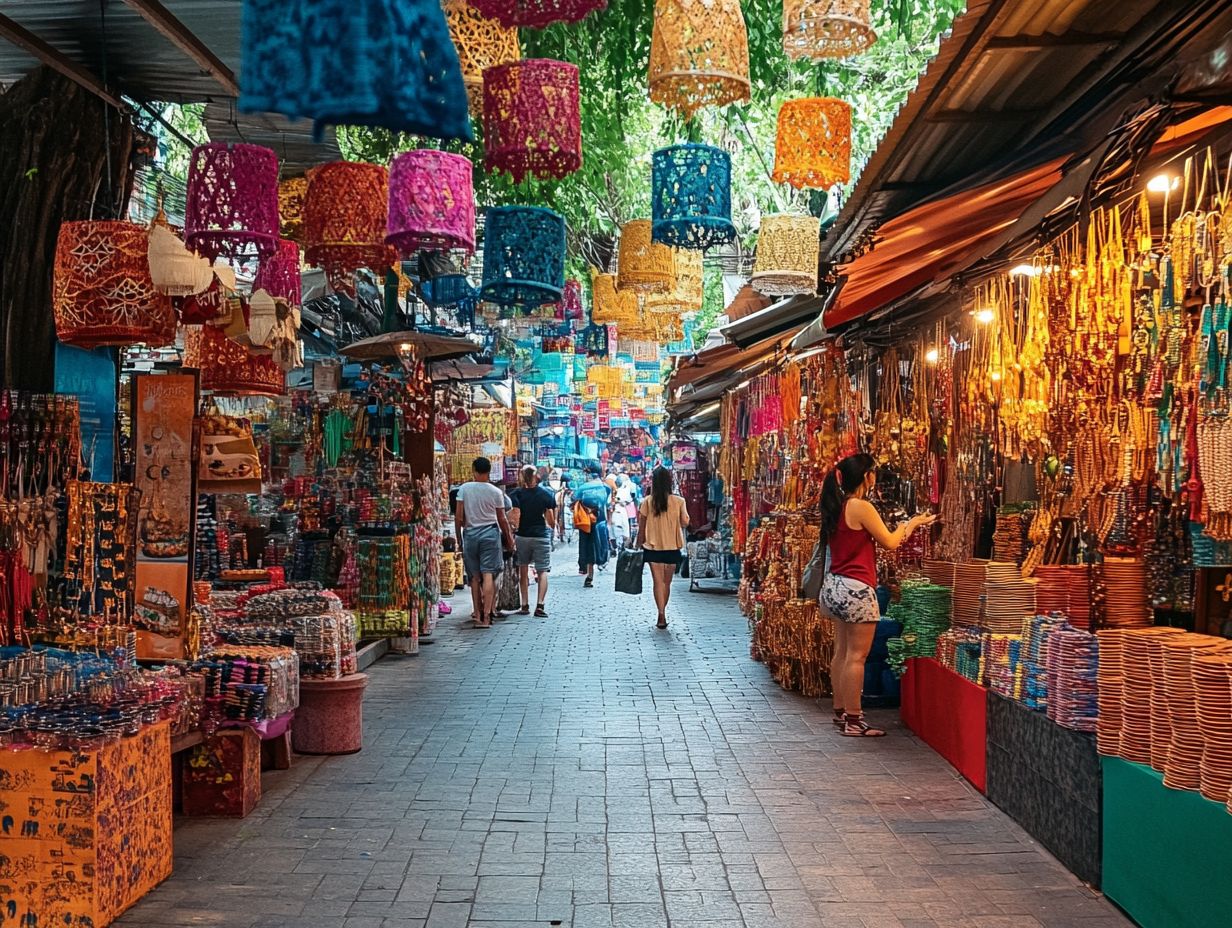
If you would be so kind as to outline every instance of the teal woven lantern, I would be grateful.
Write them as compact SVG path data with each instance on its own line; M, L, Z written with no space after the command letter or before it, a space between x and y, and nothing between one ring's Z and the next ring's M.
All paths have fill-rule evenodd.
M564 218L550 209L535 207L496 207L487 209L485 225L484 258L481 298L501 306L520 306L530 308L560 301L564 287L565 239L566 226Z
M736 230L731 220L731 162L728 153L712 146L690 143L660 149L654 153L652 161L652 237L655 242L692 250L702 250L734 241Z

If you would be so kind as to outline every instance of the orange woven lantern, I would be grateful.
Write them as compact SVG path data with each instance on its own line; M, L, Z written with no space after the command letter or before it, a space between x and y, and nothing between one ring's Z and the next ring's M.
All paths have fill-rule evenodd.
M216 326L185 326L184 367L200 370L200 385L202 390L227 395L256 395L277 396L285 393L285 374L271 354L254 355L245 347L230 339Z
M304 235L307 263L325 269L331 283L337 285L358 268L365 267L382 272L391 266L397 258L395 249L385 243L388 199L388 173L385 167L366 163L341 161L322 165L310 178L304 204Z
M592 277L592 307L591 322L598 325L624 324L637 319L640 314L636 294L630 290L618 290L615 275L594 273Z
M674 269L674 286L664 293L648 295L644 307L647 313L667 318L671 315L677 316L702 309L704 295L704 280L703 253L697 249L673 249ZM654 319L656 326L665 320Z
M281 238L297 242L302 244L304 202L309 182L308 176L302 175L288 178L280 182L278 190Z
M74 221L61 224L55 253L52 298L58 340L83 348L145 344L153 348L173 343L177 320L170 297L156 290L148 267L149 231L144 227L123 221Z
M467 0L446 0L444 6L450 34L458 54L472 114L477 118L483 114L483 73L487 68L519 60L521 56L517 28L504 26L498 21L480 14Z
M739 0L656 0L649 68L649 94L652 101L681 112L688 118L701 108L749 100L751 95L747 31Z
M774 296L816 293L820 243L820 224L817 218L810 216L784 215L763 216L757 244L756 260L751 280L753 286L762 293Z
M845 102L834 98L803 98L786 101L782 106L778 116L774 170L772 176L775 182L789 184L796 188L825 188L849 181L851 153L851 106Z
M789 58L825 59L850 57L866 51L875 43L877 36L870 23L870 0L784 0L783 31L783 50Z
M620 290L631 290L649 293L668 291L674 286L675 278L672 248L652 241L652 222L647 219L628 221L621 229L619 248L617 286Z

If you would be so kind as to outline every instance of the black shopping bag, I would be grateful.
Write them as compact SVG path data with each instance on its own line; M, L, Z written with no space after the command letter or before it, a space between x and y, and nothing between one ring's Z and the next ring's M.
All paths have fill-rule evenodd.
M633 595L641 595L643 587L643 553L639 550L626 549L619 551L615 575L615 591Z

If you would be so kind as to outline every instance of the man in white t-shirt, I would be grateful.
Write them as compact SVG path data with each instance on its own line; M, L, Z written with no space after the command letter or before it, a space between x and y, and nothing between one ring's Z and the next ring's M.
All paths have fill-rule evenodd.
M471 585L474 625L478 628L490 628L496 607L496 577L503 568L503 548L514 549L514 540L506 515L506 497L503 491L491 482L491 461L484 456L473 461L473 480L459 488L455 518L455 530Z

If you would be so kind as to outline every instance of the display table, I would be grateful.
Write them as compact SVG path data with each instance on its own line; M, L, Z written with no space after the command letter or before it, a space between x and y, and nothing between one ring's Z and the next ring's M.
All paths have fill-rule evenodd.
M6 810L0 868L0 915L5 924L107 926L172 872L172 799L170 722L163 722L146 728L139 734L87 752L0 751L0 805Z
M1063 728L1050 720L1045 714L1028 709L1020 703L989 691L987 697L987 796L1083 881L1098 888L1101 879L1100 814L1101 771L1093 736Z
M1224 805L1206 799L1196 792L1173 790L1163 786L1161 774L1146 766L1111 757L1103 757L1103 892L1144 928L1225 928L1232 918L1232 881L1226 874L1227 861L1232 860L1232 817Z
M905 725L956 768L980 793L986 790L986 690L941 665L933 658L913 658L907 661L907 669L902 679L900 716Z

